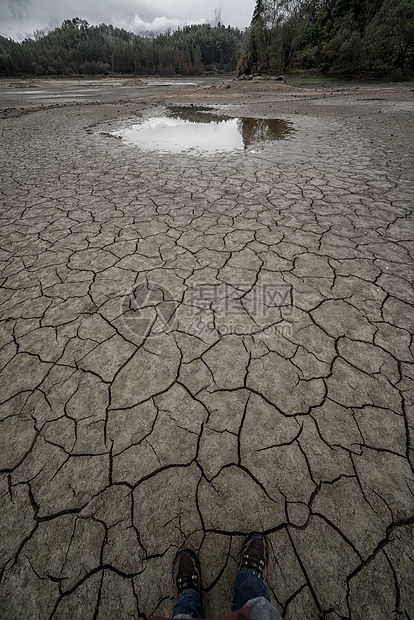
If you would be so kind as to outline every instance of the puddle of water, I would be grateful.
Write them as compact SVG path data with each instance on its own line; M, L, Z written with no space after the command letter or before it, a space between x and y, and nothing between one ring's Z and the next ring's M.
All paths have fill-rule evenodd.
M29 95L31 99L42 98L52 99L61 98L65 98L82 97L89 93L100 92L101 89L97 88L93 88L89 89L81 89L73 90L69 89L62 93L57 93L49 91L43 90L30 90L12 91L11 95L16 95L20 96ZM8 91L6 95L10 95L10 91Z
M101 79L93 80L63 80L55 79L50 83L51 87L56 85L61 86L63 85L72 87L88 85L98 86L99 87L101 86L116 85L122 82L119 80L99 80Z
M178 82L174 81L168 82L169 81L160 82L154 81L152 82L147 82L147 85L150 86L196 86L200 84L196 82Z
M127 127L114 134L122 138L129 144L135 145L146 151L156 151L166 153L184 153L198 155L206 155L242 151L259 145L277 140L285 140L295 131L292 123L279 119L259 119L248 117L234 117L224 114L215 114L211 108L193 106L191 107L171 107L166 115L148 118L144 122Z
M8 91L7 94L18 95L34 95L43 94L47 91L43 90L30 90L27 89L23 90L18 90Z

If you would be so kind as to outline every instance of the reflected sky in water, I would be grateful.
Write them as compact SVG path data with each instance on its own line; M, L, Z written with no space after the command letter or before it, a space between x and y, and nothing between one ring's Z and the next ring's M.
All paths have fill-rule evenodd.
M177 154L182 153L199 155L221 153L228 153L246 150L253 147L276 140L285 140L294 131L292 123L279 119L258 119L247 117L234 117L224 114L214 114L211 109L194 106L187 107L171 107L165 115L147 118L144 122L127 127L116 133L128 143L138 146L143 150Z

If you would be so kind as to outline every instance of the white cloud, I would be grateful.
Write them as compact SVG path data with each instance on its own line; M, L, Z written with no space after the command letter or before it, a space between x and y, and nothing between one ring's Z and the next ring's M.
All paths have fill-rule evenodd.
M169 30L174 30L189 24L203 24L207 22L204 18L196 21L192 20L190 21L177 18L169 18L165 16L160 17L156 17L150 22L145 22L137 15L135 15L130 29L137 34L150 31L156 34Z
M60 24L63 20L78 17L86 20L91 24L107 23L136 32L149 30L157 33L188 24L214 23L215 15L220 11L222 24L243 28L249 25L256 0L0 0L0 34L18 40L30 35L36 30L48 30Z

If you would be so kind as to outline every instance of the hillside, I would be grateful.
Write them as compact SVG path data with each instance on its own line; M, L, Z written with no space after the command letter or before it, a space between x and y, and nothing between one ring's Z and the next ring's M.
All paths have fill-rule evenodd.
M244 34L240 30L222 25L212 26L208 24L187 27L153 37L142 37L110 25L91 26L86 21L75 18L64 21L62 25L46 34L36 33L34 39L26 39L21 43L0 36L0 74L9 76L25 74L38 75L91 74L128 73L141 74L190 75L202 73L206 71L221 72L234 71L240 54Z
M316 69L325 74L355 74L359 72L367 72L379 75L391 73L397 80L414 74L414 0L257 0L244 54L239 64L239 73L260 72L283 72L298 69Z
M414 73L414 0L257 0L250 27L246 34L235 28L209 24L189 26L153 37L143 37L110 25L93 26L78 18L64 21L61 26L47 33L36 32L33 39L26 39L21 43L0 36L0 75L8 76L29 75L51 75L127 73L141 75L161 74L170 76L179 75L195 75L207 72L219 73L233 71L238 67L238 73L274 73L313 70L327 75L366 76L388 76L398 80L412 77Z

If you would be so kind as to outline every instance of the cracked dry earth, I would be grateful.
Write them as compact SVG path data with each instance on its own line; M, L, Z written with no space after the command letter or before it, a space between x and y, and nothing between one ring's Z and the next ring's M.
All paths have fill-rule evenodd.
M410 89L393 87L304 91L288 87L232 84L231 89L201 85L188 91L130 89L124 99L30 108L1 120L1 340L0 458L1 462L0 607L4 619L133 618L172 613L171 563L178 548L189 545L200 555L205 608L212 619L229 612L229 599L244 536L252 530L267 532L271 547L268 583L275 605L285 619L414 619L413 322L412 110ZM290 119L295 130L288 140L262 146L255 152L203 157L144 152L110 136L125 120L170 102L219 104L240 114ZM153 292L143 310L134 310L131 291L143 282Z

